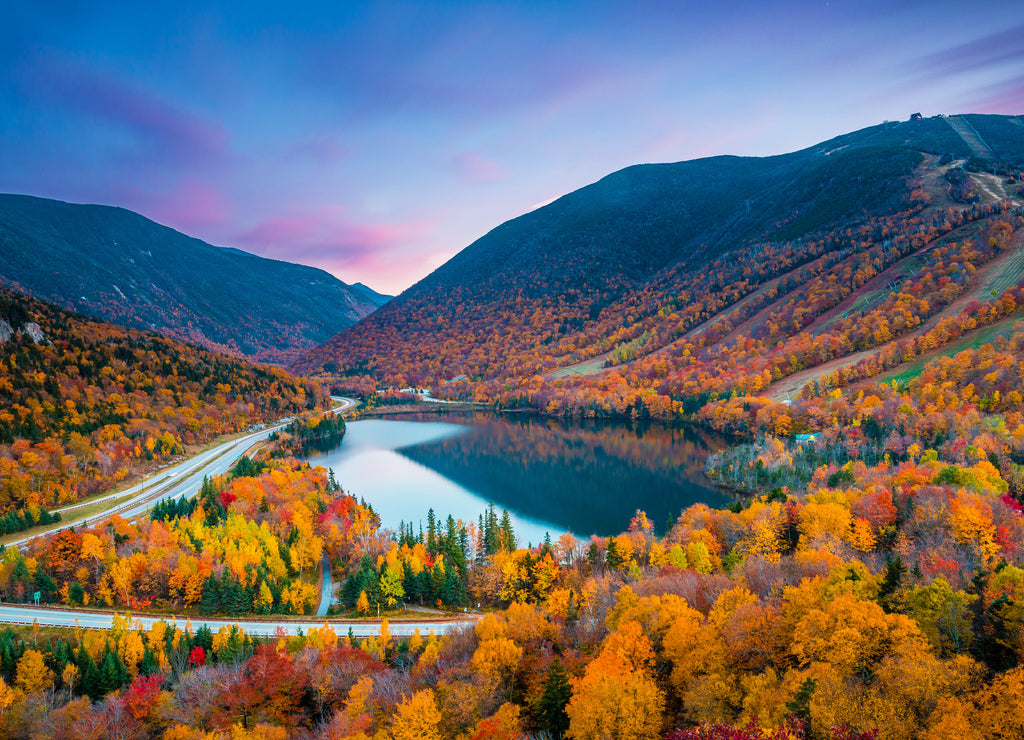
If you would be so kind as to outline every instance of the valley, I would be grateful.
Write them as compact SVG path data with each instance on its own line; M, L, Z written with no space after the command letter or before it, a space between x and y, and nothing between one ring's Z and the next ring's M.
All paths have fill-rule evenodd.
M299 267L261 264L236 284L210 269L240 313L224 316L215 301L160 303L145 289L174 273L134 264L112 295L69 299L85 282L106 286L118 243L185 239L135 215L9 198L0 207L0 245L101 252L58 279L31 285L0 261L0 330L0 521L7 546L0 555L0 680L0 728L28 738L48 724L82 738L87 724L130 727L132 737L195 740L238 738L574 738L878 740L1017 737L1024 668L1024 158L1020 117L964 114L888 122L773 157L723 157L628 167L496 227L394 299L361 291L372 307L343 327L311 326L321 307L350 301L348 290ZM289 317L235 298L270 281L286 293L321 280ZM256 258L198 243L190 246L234 269ZM81 311L115 307L107 322L60 309L46 298ZM52 702L51 720L31 703ZM92 236L75 242L88 217Z

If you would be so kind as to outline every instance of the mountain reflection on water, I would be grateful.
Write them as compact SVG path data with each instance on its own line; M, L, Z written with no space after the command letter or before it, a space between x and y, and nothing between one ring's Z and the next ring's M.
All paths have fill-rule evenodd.
M578 536L614 534L625 530L637 509L643 509L659 528L682 509L698 501L721 507L729 501L703 477L706 455L728 445L724 438L698 428L589 421L566 421L519 414L496 415L483 413L472 415L408 415L396 420L364 420L350 423L342 444L334 451L307 456L309 463L331 467L343 489L370 502L386 527L395 528L400 521L425 522L427 510L432 507L441 519L448 515L473 521L490 503L509 510L522 544L539 542L548 530L554 537L567 530Z

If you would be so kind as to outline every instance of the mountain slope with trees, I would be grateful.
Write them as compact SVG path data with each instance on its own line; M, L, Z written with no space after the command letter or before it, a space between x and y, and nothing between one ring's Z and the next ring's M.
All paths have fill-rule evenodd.
M323 390L313 383L298 380L280 369L251 364L152 333L123 327L82 317L29 297L0 289L0 514L13 511L29 512L36 521L39 508L65 505L112 486L141 470L184 453L187 447L211 441L218 436L329 404Z
M362 318L389 299L362 285L349 286L319 269L259 257L234 249L219 248L182 234L125 209L93 205L80 205L20 195L1 195L0 200L0 284L79 312L135 328L149 329L221 352L260 361L282 364Z
M1021 118L970 115L919 119L870 127L794 153L768 158L725 157L627 168L493 230L378 312L309 353L292 367L355 388L370 384L431 386L440 395L591 416L646 411L672 417L673 404L705 391L757 390L803 369L858 352L884 347L959 316L961 296L997 299L1018 280L982 295L974 273L988 263L1015 265L1016 239L1022 188L1019 168ZM988 159L981 161L959 131L964 121L983 132Z

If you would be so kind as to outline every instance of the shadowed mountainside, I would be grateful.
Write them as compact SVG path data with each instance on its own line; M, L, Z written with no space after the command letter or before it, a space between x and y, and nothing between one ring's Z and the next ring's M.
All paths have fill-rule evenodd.
M257 257L236 249L219 248L182 234L125 209L93 205L79 205L21 195L1 195L0 200L0 284L79 312L131 327L149 329L217 351L261 361L282 364L362 318L389 300L364 286L349 286L320 269Z

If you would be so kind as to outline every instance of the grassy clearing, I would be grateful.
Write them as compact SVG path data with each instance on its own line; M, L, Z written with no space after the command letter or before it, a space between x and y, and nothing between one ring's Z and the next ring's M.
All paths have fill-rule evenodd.
M992 277L985 287L992 297L997 297L1010 288L1018 284L1024 276L1024 250L1020 250L1010 258L1000 271Z
M103 501L98 501L90 505L81 506L62 514L62 521L43 526L39 526L20 532L10 534L0 537L0 545L8 545L15 541L21 540L27 537L41 536L67 527L68 523L85 519L92 519L98 516L102 517L108 511L132 498L136 494L125 494L125 495Z
M894 380L902 384L918 377L927 364L941 357L950 357L967 349L975 349L993 341L999 336L1008 336L1012 331L1014 324L1021 320L1021 316L1015 316L979 330L951 344L877 376L876 380L880 382L890 382Z
M549 376L552 379L558 379L573 376L581 376L592 375L597 373L604 369L604 362L611 353L605 353L598 356L573 365L561 367L551 372Z

